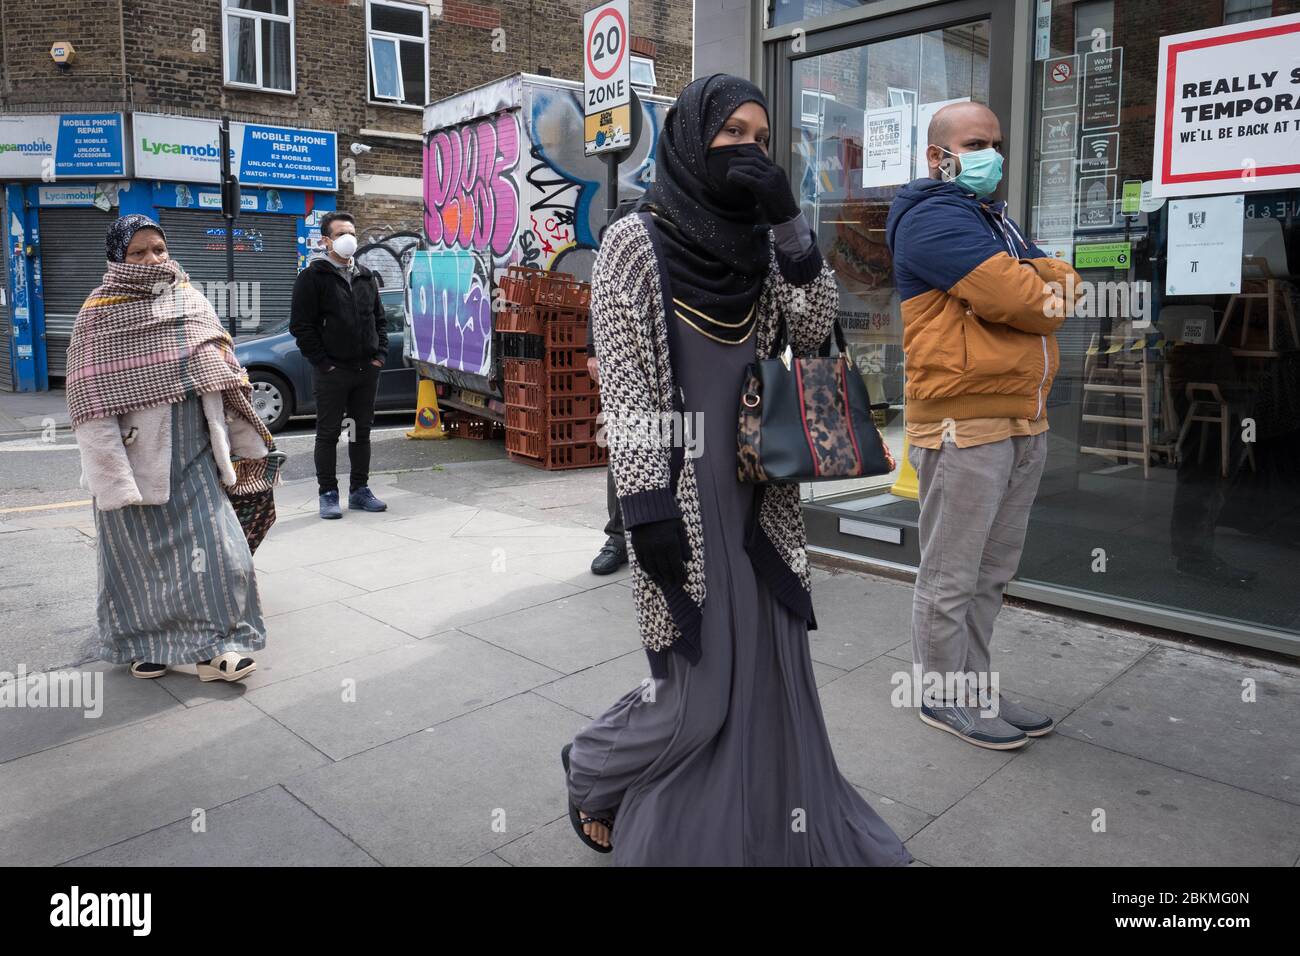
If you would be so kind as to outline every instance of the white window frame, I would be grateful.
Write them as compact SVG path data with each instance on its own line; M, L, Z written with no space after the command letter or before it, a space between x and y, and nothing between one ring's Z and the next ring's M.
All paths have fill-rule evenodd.
M644 64L648 67L650 74L650 84L632 82L633 87L640 92L652 93L657 85L657 77L655 71L655 62L653 58L633 54L631 57L631 66L634 67L640 64Z
M428 103L431 85L429 70L430 38L430 9L427 4L407 2L400 0L366 0L366 30L365 43L367 67L366 72L366 99L369 104L408 110L422 111ZM404 100L405 87L401 69L400 42L417 43L415 36L372 29L370 12L374 6L393 7L420 14L423 21L424 78L425 102L421 104L413 104L385 98L376 98L374 94L377 87L375 83L372 40L377 38L394 42L397 52L397 76L399 89Z
M826 102L836 102L837 98L834 94L824 92L820 90L801 90L801 119L804 125L813 126L819 125L824 114L824 107ZM816 109L815 113L809 113L805 108L808 96L816 97Z
M238 8L231 5L232 0L222 0L221 7L223 48L222 53L224 86L281 95L296 95L296 49L295 0L287 0L287 15L282 15ZM262 19L289 25L290 86L288 90L268 87L264 85L262 32L260 27ZM231 80L230 59L232 44L230 31L230 16L236 16L257 21L254 37L257 82L252 84Z

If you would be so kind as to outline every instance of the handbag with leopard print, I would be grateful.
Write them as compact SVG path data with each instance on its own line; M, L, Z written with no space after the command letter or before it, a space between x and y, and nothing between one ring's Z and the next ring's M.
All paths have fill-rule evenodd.
M782 316L770 357L750 364L740 401L738 439L738 479L746 483L773 484L885 475L894 470L896 462L872 419L873 406L862 378L853 365L838 317L832 329L838 354L794 358L788 342L788 329Z

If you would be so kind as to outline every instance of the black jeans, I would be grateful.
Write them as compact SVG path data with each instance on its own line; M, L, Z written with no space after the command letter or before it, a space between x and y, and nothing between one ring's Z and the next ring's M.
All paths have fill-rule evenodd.
M622 516L611 470L607 474L607 507L609 519L603 531L610 537L616 539L620 546L626 547Z
M314 459L320 494L338 490L337 469L337 445L346 415L349 424L350 492L367 485L371 452L370 437L380 368L367 362L364 367L338 365L330 372L313 371L313 383L317 409Z

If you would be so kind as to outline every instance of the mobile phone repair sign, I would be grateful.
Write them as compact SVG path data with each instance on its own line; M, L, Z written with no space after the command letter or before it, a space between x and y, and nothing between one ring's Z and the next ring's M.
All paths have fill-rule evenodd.
M631 110L629 0L610 0L585 13L583 36L585 138L585 153L589 155L629 148L631 144Z
M1300 13L1164 37L1160 41L1152 195L1168 197L1288 189L1300 185Z

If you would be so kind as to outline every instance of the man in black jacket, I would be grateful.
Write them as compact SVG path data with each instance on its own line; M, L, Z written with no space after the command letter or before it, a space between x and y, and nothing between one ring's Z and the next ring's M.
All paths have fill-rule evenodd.
M337 449L345 414L351 423L349 433L350 483L349 510L384 511L387 506L368 489L371 427L380 372L386 360L388 345L385 315L379 295L379 282L372 272L352 261L357 245L353 216L343 212L329 212L321 218L321 232L327 255L313 259L298 276L293 291L290 328L304 357L313 367L314 392L317 406L315 452L320 518L341 519L336 471Z

